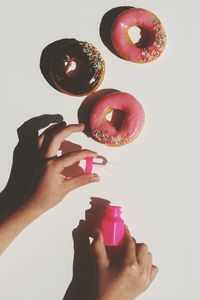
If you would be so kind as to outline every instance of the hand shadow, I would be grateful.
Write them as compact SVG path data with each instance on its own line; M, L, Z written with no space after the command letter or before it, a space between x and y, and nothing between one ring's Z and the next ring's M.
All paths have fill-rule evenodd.
M89 236L93 236L94 230L95 228L99 227L100 221L102 218L102 216L105 212L106 207L110 202L107 200L95 197L91 197L91 208L85 211L85 221L83 220L80 221L78 227L74 229L72 233L73 237L74 245L74 252L73 273L73 277L71 282L67 290L63 300L94 300L96 293L96 276L95 263L90 244Z
M14 151L13 155L13 159L10 176L6 186L0 194L0 221L7 217L12 213L27 200L27 195L33 179L36 165L40 156L40 153L38 147L38 131L43 128L44 128L53 123L63 122L63 117L58 114L53 115L43 115L29 119L23 124L17 130L19 141ZM61 145L62 153L66 153L73 150L81 149L81 147L72 143L64 141L64 145ZM72 172L72 168L69 170L73 176L79 174L80 170L75 165L75 171Z
M77 228L73 230L74 250L73 274L73 277L64 297L63 300L94 300L94 298L96 288L95 271L95 266L90 244L87 228L85 221L81 220Z

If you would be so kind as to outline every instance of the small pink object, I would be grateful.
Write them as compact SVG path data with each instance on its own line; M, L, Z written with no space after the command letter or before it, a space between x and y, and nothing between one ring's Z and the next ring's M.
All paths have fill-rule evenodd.
M112 206L108 205L106 208L106 212L104 217L101 223L101 229L104 241L105 246L119 246L124 236L124 222L122 218L121 217L121 207L117 206Z
M93 157L87 157L86 160L85 173L87 174L91 174L92 173L93 165Z

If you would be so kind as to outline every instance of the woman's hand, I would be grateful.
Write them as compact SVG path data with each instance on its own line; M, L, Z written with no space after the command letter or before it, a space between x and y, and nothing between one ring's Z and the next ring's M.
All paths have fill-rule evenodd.
M38 143L41 154L41 158L38 163L35 174L30 193L30 201L39 209L45 211L59 203L69 192L83 185L99 181L99 176L96 174L83 174L67 179L61 174L64 168L69 167L83 159L89 156L96 157L98 153L88 150L83 150L72 152L62 156L57 157L57 153L63 141L73 133L78 132L82 132L84 128L84 124L70 125L66 126L65 122L62 122L47 129L39 138Z
M97 295L95 300L131 300L135 299L149 287L152 282L155 278L158 272L158 268L152 264L152 254L148 252L148 248L146 244L137 244L130 234L126 227L125 233L124 246L125 255L120 263L112 263L108 258L105 247L103 243L103 239L102 235L100 231L98 231L92 245L94 255L97 267Z
M8 246L20 232L44 212L58 204L69 192L83 185L99 181L98 175L94 174L83 174L68 178L61 174L63 169L72 165L89 156L96 157L98 153L88 150L82 150L69 153L62 156L57 156L57 153L63 141L73 133L78 132L82 132L84 128L83 124L72 125L66 126L66 122L61 122L46 129L44 133L38 137L38 155L35 161L34 173L31 184L27 188L28 191L25 196L24 203L0 223L0 254L2 254Z

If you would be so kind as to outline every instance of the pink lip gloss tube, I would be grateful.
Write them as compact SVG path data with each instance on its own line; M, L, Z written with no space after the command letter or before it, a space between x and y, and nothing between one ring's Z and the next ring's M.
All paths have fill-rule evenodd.
M104 241L105 246L119 246L124 236L124 222L122 218L121 217L121 207L119 206L112 206L108 205L106 208L105 216L103 218L101 224L101 229Z

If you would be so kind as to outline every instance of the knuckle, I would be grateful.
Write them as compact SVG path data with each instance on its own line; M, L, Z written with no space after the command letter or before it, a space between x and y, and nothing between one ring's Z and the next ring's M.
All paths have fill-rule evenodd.
M124 265L122 269L122 274L125 276L129 275L132 271L131 266L129 263L128 263L124 264Z
M135 272L137 272L137 265L135 261L134 260L130 260L130 261L124 263L123 267L123 271L126 275L127 274L134 271Z
M141 243L140 246L141 249L145 251L148 251L148 245L144 243Z
M144 268L140 270L139 277L140 282L144 288L147 288L149 286L150 282L150 280L147 272Z

